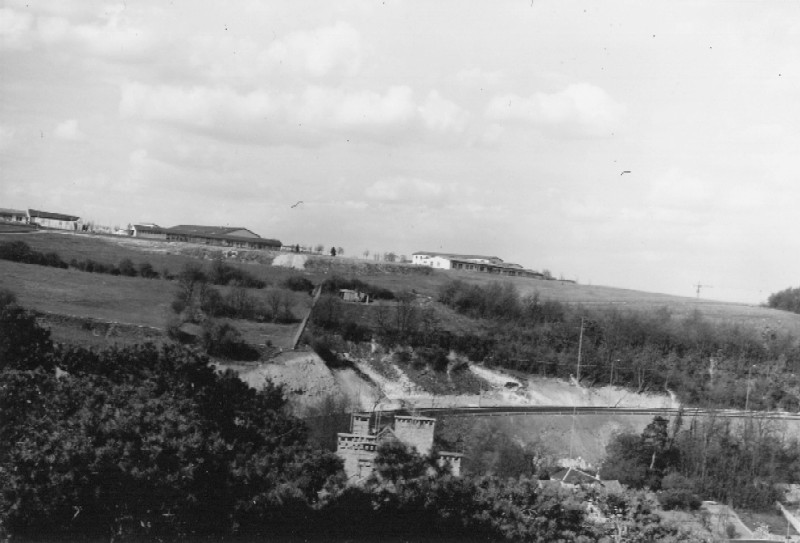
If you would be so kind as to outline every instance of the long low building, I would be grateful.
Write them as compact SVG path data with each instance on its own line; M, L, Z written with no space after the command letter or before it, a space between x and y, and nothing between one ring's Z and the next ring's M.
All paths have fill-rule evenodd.
M132 235L136 237L211 245L249 249L267 249L276 250L281 248L281 242L273 239L262 238L257 234L248 229L241 227L206 226L200 225L180 225L168 228L163 228L154 223L132 225Z
M47 228L72 231L77 231L80 227L80 217L71 215L63 214L31 209L28 209L28 223L35 224L43 228Z
M437 269L471 271L510 276L518 276L542 278L543 274L514 263L507 263L498 257L494 256L442 253L421 251L412 254L412 264L432 267Z

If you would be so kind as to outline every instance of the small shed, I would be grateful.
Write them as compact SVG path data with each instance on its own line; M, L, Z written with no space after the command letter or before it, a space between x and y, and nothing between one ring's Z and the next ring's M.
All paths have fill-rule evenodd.
M361 303L370 303L370 298L368 294L357 290L347 289L339 289L339 296L342 300L346 302Z

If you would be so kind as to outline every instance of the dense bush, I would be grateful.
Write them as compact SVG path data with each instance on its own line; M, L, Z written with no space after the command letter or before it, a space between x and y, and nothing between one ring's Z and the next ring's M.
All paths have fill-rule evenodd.
M772 308L788 311L796 313L800 313L800 287L796 288L788 288L770 295L767 302L767 305Z
M209 355L227 359L240 360L257 360L261 354L257 350L245 342L239 332L229 323L223 322L219 322L209 319L204 322L201 340L201 344L203 348Z
M324 486L338 479L341 462L335 455L308 447L304 425L284 414L282 392L272 386L259 391L249 388L233 373L218 373L205 358L176 347L158 349L151 345L100 352L49 349L35 322L3 319L0 339L12 332L25 356L2 356L5 363L0 374L0 441L5 444L0 450L0 534L73 540L87 537L121 539L137 535L150 539L233 534L234 530L272 535L296 530L297 515L312 508ZM54 364L68 373L58 378L50 369Z
M283 281L283 286L293 291L304 292L311 294L314 288L314 284L306 277L299 275L292 275Z
M767 329L762 330L729 324L712 323L696 311L678 319L665 309L650 311L593 310L540 299L538 295L518 296L510 284L471 285L463 281L452 281L441 288L438 300L459 312L481 320L487 327L487 332L475 335L476 345L482 345L485 362L515 370L563 378L573 375L589 383L623 385L640 391L669 389L686 403L743 408L747 397L750 408L800 411L800 397L793 391L800 387L800 343L796 338ZM576 375L579 343L582 361L580 376ZM707 371L710 359L714 362L714 372Z
M22 241L8 242L0 243L0 259L23 263L30 264L61 268L68 268L67 263L62 260L59 255L53 252L44 253L31 249L29 245Z
M266 287L266 282L256 278L249 273L239 268L226 264L220 259L213 260L209 271L207 275L209 281L216 285L227 285L235 283L243 287L260 289Z
M699 497L761 510L770 507L779 496L775 484L800 482L800 442L795 438L786 438L781 430L770 421L748 420L741 424L732 424L730 419L721 420L711 417L682 429L681 418L676 419L671 429L663 418L657 416L641 434L625 433L615 436L608 445L601 472L602 479L617 479L622 483L633 487L660 490L659 499L666 508L697 508Z

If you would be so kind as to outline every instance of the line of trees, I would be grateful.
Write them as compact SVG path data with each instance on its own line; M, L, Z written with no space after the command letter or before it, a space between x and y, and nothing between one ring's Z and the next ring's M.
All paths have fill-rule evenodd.
M615 479L633 488L645 488L659 492L659 499L665 508L697 509L701 498L758 510L770 509L781 496L777 484L800 482L800 442L795 438L786 438L778 422L761 419L734 421L713 416L685 421L679 416L671 424L662 417L656 417L640 434L624 432L615 436L608 445L601 472L603 479Z
M33 249L26 243L21 241L0 243L0 259L23 263L64 269L71 268L87 272L127 276L131 277L158 278L162 276L167 279L172 278L167 269L162 273L157 272L149 262L140 262L137 266L130 258L123 258L116 264L108 264L89 259L80 260L73 258L67 263L55 252L44 253Z
M800 313L800 287L794 288L790 287L770 295L767 302L768 307L796 313Z
M453 281L440 288L439 301L459 312L488 324L488 330L482 337L492 340L491 351L484 361L511 369L565 378L572 375L590 384L613 384L631 387L641 392L651 390L674 391L685 403L740 408L800 410L800 345L797 338L768 329L760 330L736 325L712 323L697 311L684 317L675 317L665 308L653 311L591 310L540 298L537 293L521 297L511 284L471 285L461 281ZM582 362L579 372L577 365L579 342Z

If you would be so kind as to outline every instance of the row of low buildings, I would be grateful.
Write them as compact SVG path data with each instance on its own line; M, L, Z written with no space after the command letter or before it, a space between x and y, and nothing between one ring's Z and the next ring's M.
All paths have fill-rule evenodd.
M0 208L0 221L9 223L35 225L44 228L49 228L62 230L75 231L83 229L84 225L78 216L63 214L31 209L23 210Z
M155 224L137 224L117 233L134 237L167 241L177 241L238 248L279 250L282 245L279 240L263 238L250 230L242 227L232 227L189 225L180 225L168 228L162 227ZM78 216L31 209L24 210L0 208L0 223L9 223L19 225L29 225L41 228L69 231L87 231L88 225Z
M128 229L119 232L136 238L195 243L245 249L280 250L283 246L279 240L264 238L244 227L233 227L190 225L179 225L167 228L151 223L131 224ZM412 254L412 264L436 269L470 271L488 273L506 276L515 276L543 278L543 274L514 263L505 262L496 256L491 256L420 251ZM87 224L78 216L32 209L20 210L0 208L0 222L34 225L38 227L70 231L87 231Z
M437 269L471 271L496 274L500 275L545 278L542 273L525 268L518 264L505 262L496 256L490 256L421 251L412 254L412 264L431 267Z

